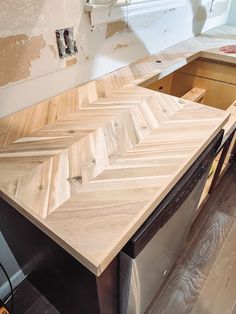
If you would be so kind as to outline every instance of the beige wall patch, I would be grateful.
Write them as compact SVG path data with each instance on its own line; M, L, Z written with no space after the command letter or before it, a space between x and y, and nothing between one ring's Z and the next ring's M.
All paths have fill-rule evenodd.
M51 44L50 43L49 47L53 54L54 54L55 58L59 55L58 54L56 47L55 49L55 45Z
M73 58L66 61L66 66L68 67L76 64L77 63L77 59L75 58Z
M128 44L116 44L114 47L113 45L113 49L117 50L115 49L119 49L123 48L128 47Z
M114 35L115 33L124 31L126 29L127 31L128 27L128 26L126 22L124 21L118 21L116 22L115 22L107 24L106 39Z
M41 35L30 37L24 34L17 35L0 38L0 86L4 86L4 85L28 78L30 75L30 69L33 60L40 58L40 50L46 46L46 44L43 38L43 35Z

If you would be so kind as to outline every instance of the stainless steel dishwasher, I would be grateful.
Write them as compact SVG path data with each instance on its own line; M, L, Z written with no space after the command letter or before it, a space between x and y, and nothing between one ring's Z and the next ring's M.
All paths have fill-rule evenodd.
M143 314L146 310L159 290L165 279L185 245L186 238L196 214L196 210L205 184L210 167L215 156L222 139L223 131L221 131L208 146L196 161L159 205L136 233L125 246L120 254L120 314Z

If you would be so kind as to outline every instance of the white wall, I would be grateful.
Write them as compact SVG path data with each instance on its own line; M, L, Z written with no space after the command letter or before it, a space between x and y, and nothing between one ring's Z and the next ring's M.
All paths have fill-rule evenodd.
M83 12L84 0L64 0L60 1L54 0L1 0L0 6L0 118L55 95L63 91L105 74L147 55L161 50L180 41L187 39L201 32L225 23L227 19L227 11L230 0L216 0L214 12L210 13L211 0L187 0L185 7L175 9L132 18L124 16L124 20L128 22L128 27L123 23L104 25L98 30L92 31L88 15ZM55 38L55 29L73 26L79 51L76 59L71 58L72 65L69 66L68 62L59 60Z
M231 24L236 25L236 0L232 0L232 2L230 8L228 23Z

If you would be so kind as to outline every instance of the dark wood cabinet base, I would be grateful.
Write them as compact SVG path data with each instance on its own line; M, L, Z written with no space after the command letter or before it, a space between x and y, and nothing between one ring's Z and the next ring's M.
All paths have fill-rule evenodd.
M101 314L118 314L118 256L100 276L101 277L97 277L75 259L24 217L2 199L0 197L0 230L15 258L27 278L60 313L71 314Z

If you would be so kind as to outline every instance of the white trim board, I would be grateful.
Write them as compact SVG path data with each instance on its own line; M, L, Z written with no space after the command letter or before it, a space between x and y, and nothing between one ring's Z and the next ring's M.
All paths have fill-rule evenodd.
M90 17L91 25L94 26L101 24L104 24L116 21L123 20L128 17L135 16L142 14L147 14L155 12L173 9L177 7L183 6L186 4L186 0L152 0L148 1L141 1L127 2L111 4L105 4L87 3L85 6L85 12L90 12Z

